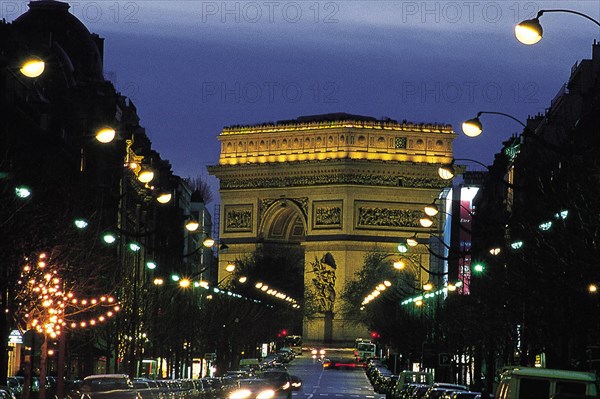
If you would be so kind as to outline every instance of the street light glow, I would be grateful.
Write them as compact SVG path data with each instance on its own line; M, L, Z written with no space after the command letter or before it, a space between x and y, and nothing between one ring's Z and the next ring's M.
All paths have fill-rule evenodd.
M113 244L117 239L117 238L114 234L110 233L107 233L103 235L103 241L108 244Z
M540 23L538 18L533 18L535 19L525 20L516 25L514 29L517 40L522 43L526 45L532 45L538 43L542 39L543 33L543 29Z
M452 164L447 164L449 165L443 165L438 168L438 174L441 179L446 180L451 180L454 176L455 175L454 168Z
M74 222L75 226L79 229L83 229L87 227L88 226L88 222L86 220L82 219L76 219Z
M130 250L134 252L137 252L141 250L141 245L135 242L131 242L129 245Z
M423 216L419 221L422 227L427 228L431 227L433 224L433 220L431 217L427 216Z
M215 245L215 240L210 237L208 237L203 241L203 245L208 248L210 248Z
M408 249L407 245L403 243L399 243L397 247L399 253L405 253L409 250Z
M148 183L154 179L154 173L152 170L148 169L143 169L138 175L138 180L143 183Z
M393 267L398 270L400 270L404 269L406 265L405 264L402 260L398 260L393 262Z
M194 220L188 220L190 221L186 222L185 227L188 231L192 232L197 231L200 225L198 221Z
M189 287L191 285L191 281L189 279L185 278L184 278L179 281L179 283L180 287L185 288Z
M475 137L479 136L482 132L483 127L482 126L480 119L476 117L463 122L462 127L463 132L466 136L471 137Z
M45 65L44 61L36 57L32 57L23 63L20 69L21 74L29 78L36 78L40 76L44 71Z
M98 131L95 136L98 141L105 144L112 142L116 136L116 132L113 128L106 127L99 130Z
M435 199L432 203L426 206L425 206L424 210L425 214L432 217L437 215L439 212L439 210L437 204L435 204Z
M232 263L229 263L225 268L226 271L230 273L234 271L235 271L236 267L236 265Z
M22 186L20 187L16 187L15 189L15 193L17 197L22 198L27 198L31 195L31 191L29 188Z
M172 194L168 192L162 192L158 195L157 200L158 202L162 204L165 204L170 202L172 198Z

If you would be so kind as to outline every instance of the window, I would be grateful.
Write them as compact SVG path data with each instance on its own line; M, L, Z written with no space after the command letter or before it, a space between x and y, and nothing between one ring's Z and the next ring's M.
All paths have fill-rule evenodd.
M550 381L546 380L527 378L520 379L519 392L519 399L548 399L550 394L549 388L550 386Z
M586 383L567 381L556 381L556 393L569 394L585 395L586 391Z
M395 140L395 148L398 149L405 149L406 147L407 142L407 138L405 137L396 137Z

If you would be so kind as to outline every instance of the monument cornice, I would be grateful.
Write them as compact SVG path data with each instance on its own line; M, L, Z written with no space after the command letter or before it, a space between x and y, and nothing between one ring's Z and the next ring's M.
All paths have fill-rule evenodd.
M393 121L370 121L348 120L342 120L338 121L325 121L313 122L291 123L245 125L236 125L224 127L221 134L224 135L238 135L262 133L320 130L326 129L330 130L335 129L371 129L410 132L418 133L421 132L431 133L454 134L453 127L449 124L404 122L400 123Z
M272 188L285 187L331 185L330 184L381 186L386 187L443 188L447 186L447 182L438 177L436 164L418 164L407 162L389 162L362 160L328 160L326 161L311 161L277 164L248 164L243 166L237 165L217 165L208 167L209 172L219 178L221 183L221 190Z

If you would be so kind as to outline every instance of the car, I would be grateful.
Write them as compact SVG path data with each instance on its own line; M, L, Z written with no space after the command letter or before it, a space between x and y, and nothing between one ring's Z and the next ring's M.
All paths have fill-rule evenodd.
M356 363L354 359L346 358L325 358L322 363L323 369L355 369L363 366Z
M91 399L142 399L140 393L134 388L133 383L127 374L101 374L99 375L92 375L85 377L81 386L80 390L82 394L82 398Z
M597 397L599 390L596 374L591 372L587 372L529 367L507 367L500 373L500 381L497 388L495 397L499 399L514 399L533 396L540 397L543 395L544 397L567 398L587 395L593 397Z
M292 391L298 391L302 389L302 380L298 377L294 375L291 375L291 387Z
M292 382L290 374L286 371L274 370L269 370L271 371L266 371L260 374L258 378L267 381L276 388L277 391L286 392L291 392L292 388Z
M11 390L16 397L18 399L21 397L23 389L22 383L20 382L18 378L14 377L8 377L7 380L7 385Z
M326 357L325 356L326 354L326 350L325 349L313 348L311 350L311 355L313 359Z
M227 399L292 399L292 394L291 389L284 391L273 385L273 383L265 379L255 378L250 379L245 379L239 380L239 387L233 390L228 394Z
M225 373L225 377L229 377L237 380L238 379L246 379L252 377L254 375L247 370L230 370Z
M0 399L16 399L16 397L12 391L8 386L0 386Z
M462 391L460 392L448 392L444 394L441 398L442 399L481 399L480 392L466 391Z

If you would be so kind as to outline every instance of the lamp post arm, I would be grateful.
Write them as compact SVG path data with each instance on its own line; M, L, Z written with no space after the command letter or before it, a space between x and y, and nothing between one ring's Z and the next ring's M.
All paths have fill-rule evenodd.
M509 118L515 121L519 124L524 127L524 129L530 132L532 132L530 128L525 124L521 121L515 117L509 114L501 112L495 111L480 111L477 113L477 117L481 116L483 114L490 114L501 115Z
M440 273L433 272L426 267L422 265L420 261L417 261L407 256L403 256L403 258L408 259L413 265L417 266L422 270L430 275L435 276L443 276L448 274L448 272L444 272ZM431 250L428 246L428 251L434 256L444 260L448 260L448 258L442 257L438 255L431 251Z
M454 158L453 161L467 161L472 162L481 166L488 170L489 170L489 166L479 161L473 159L463 158Z
M544 13L555 12L561 12L573 14L578 15L587 19L591 21L597 25L600 26L600 22L589 16L583 13L577 11L565 9L549 9L547 10L542 10L538 11L537 18L541 17Z

